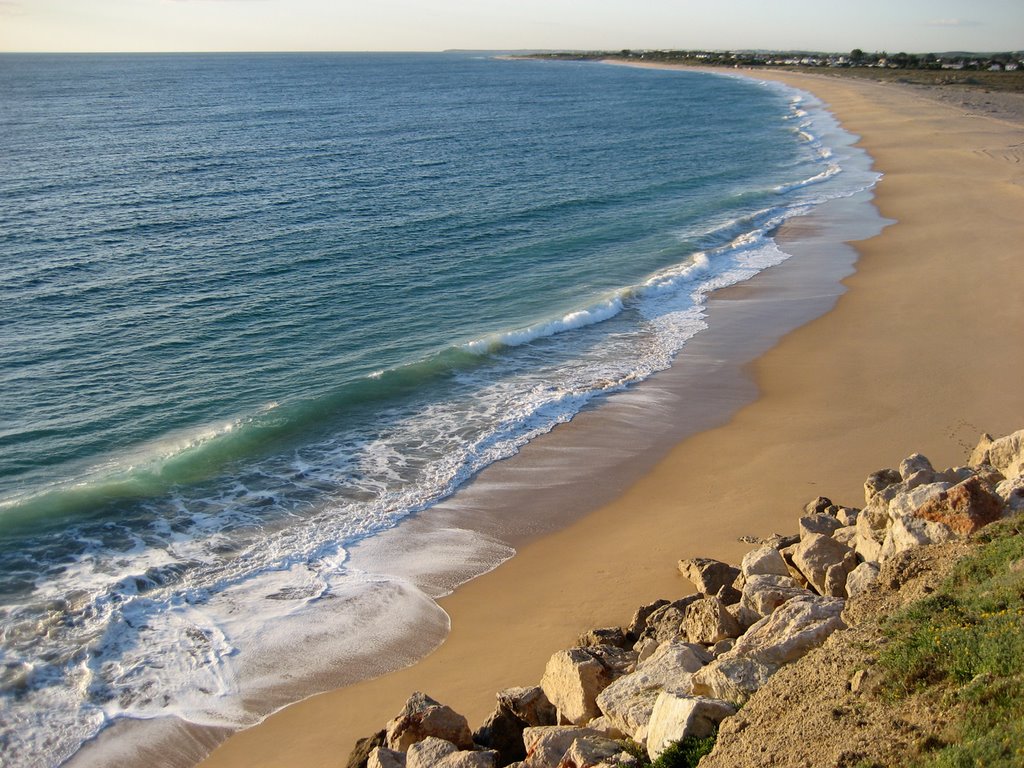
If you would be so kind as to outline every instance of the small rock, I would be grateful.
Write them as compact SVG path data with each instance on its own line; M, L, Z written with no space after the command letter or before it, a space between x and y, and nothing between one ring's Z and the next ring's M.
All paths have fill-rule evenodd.
M831 500L823 496L819 496L804 506L804 514L810 516L826 513L831 508L835 506Z
M678 561L678 571L689 580L699 592L705 595L716 595L722 587L731 585L739 572L737 568L717 560L706 558L691 558Z
M801 517L798 522L800 537L802 541L812 534L831 536L833 532L842 527L842 523L835 516L824 514L819 514L815 515Z
M557 724L557 714L555 708L548 699L539 685L530 687L513 687L498 692L497 696L498 704L512 713L529 726L545 726Z
M588 647L607 645L624 649L629 648L631 644L627 642L626 635L622 629L618 627L602 628L592 629L577 640L577 646Z
M558 768L591 768L615 760L623 751L622 746L613 740L599 736L583 736L575 739L558 764Z
M597 695L625 670L629 663L634 663L636 657L632 653L605 646L598 648L574 648L557 652L548 661L541 682L541 687L548 699L556 708L562 721L580 725L600 715L596 702ZM619 658L614 653L600 652L604 649L618 652Z
M810 595L809 591L798 586L790 576L765 575L754 575L745 584L740 606L761 617L768 616L787 601L796 597ZM743 624L743 616L738 614L737 619Z
M852 549L855 548L857 533L857 529L855 524L836 529L832 534L832 538L839 543Z
M647 625L644 631L644 636L652 636L660 643L678 638L683 635L682 624L685 614L686 607L697 600L701 599L701 595L690 595L679 600L674 601L655 610L647 619Z
M994 440L987 434L983 435L978 445L972 453L969 463L972 467L978 467L982 465L988 465L995 468L1007 478L1012 478L1024 473L1024 430L1020 430L1010 435Z
M1024 475L1019 475L1010 479L1004 480L997 485L996 492L1003 500L1009 513L1014 514L1024 512Z
M900 477L904 481L921 472L927 473L931 478L923 482L932 482L935 474L935 471L930 461L924 456L918 453L907 457L900 463L899 470Z
M411 745L406 754L406 768L433 768L441 763L442 759L459 751L457 747L450 742L434 737L428 737Z
M725 605L715 597L711 597L696 601L688 606L684 616L683 627L687 638L690 642L708 645L713 645L724 639L737 637L742 631L738 622L727 610Z

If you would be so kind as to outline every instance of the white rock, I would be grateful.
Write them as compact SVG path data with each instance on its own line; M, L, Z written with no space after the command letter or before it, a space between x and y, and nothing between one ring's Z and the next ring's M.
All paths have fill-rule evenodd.
M591 768L614 761L623 751L622 746L611 739L591 736L593 737L577 737L559 762L558 768Z
M776 548L766 545L747 553L744 557L741 564L741 572L746 579L756 575L766 575L789 576L784 560Z
M915 474L922 472L926 472L934 474L935 471L930 461L924 456L918 453L907 457L900 463L899 472L902 480L905 481Z
M866 562L861 563L847 576L846 589L848 596L852 598L867 589L877 580L879 572L879 567L876 563Z
M736 713L736 708L728 702L710 698L687 696L664 691L656 701L647 732L647 752L652 761L657 759L668 746L687 737L704 738L711 735L722 720Z
M765 684L778 667L766 664L754 659L734 655L730 652L723 655L693 675L692 682L692 694L724 700L740 704L744 703L752 694Z
M442 759L459 751L457 747L450 742L434 737L428 737L411 745L406 754L406 762L407 768L433 768L439 764Z
M972 453L969 463L973 468L986 463L998 470L1008 479L1015 477L1024 473L1024 430L1020 430L1010 435L994 440L989 435L983 435L981 440Z
M591 729L572 726L543 726L526 728L523 733L524 745L526 749L527 756L524 763L531 768L547 768L558 765L575 740L580 737L602 737L601 733Z
M1008 512L1015 514L1024 512L1024 475L1018 475L1012 478L1004 480L997 485L996 492L1006 503Z
M857 526L854 524L848 526L842 527L833 532L832 537L834 540L852 549L855 548L857 533Z
M621 677L607 687L597 696L596 704L611 725L624 733L631 734L647 722L655 700L659 692L668 688L683 691L688 690L692 674L701 668L711 660L710 654L698 645L677 641L670 641L662 644L652 656L638 666L635 672Z

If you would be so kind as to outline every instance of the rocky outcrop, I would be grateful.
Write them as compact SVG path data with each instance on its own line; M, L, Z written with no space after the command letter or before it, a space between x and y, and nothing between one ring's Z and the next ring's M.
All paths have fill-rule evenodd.
M796 521L799 535L742 539L755 545L736 566L704 557L679 560L678 569L699 591L675 600L661 599L639 607L628 627L602 627L584 633L575 647L551 655L538 686L499 691L495 710L472 735L464 718L422 693L415 693L382 733L360 742L348 762L349 768L486 768L510 765L520 768L607 768L636 765L638 760L622 748L625 740L636 741L654 760L672 743L686 737L711 735L721 722L720 744L746 728L737 708L760 694L778 675L842 634L879 590L899 591L920 576L912 565L924 545L951 546L1011 512L1024 511L1024 430L996 440L984 435L967 466L938 470L920 453L906 457L896 469L880 469L864 481L865 508L841 506L822 496L808 503ZM863 674L844 686L853 694L874 684Z

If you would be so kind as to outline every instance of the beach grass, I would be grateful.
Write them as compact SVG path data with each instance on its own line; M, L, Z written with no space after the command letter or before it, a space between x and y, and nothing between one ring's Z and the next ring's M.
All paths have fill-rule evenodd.
M958 563L939 591L890 618L883 627L891 642L879 656L879 665L888 675L884 692L895 701L916 695L931 699L952 715L950 729L915 764L921 768L952 768L956 766L1018 766L1024 763L1024 593L1024 519L1019 517L985 529L979 549Z

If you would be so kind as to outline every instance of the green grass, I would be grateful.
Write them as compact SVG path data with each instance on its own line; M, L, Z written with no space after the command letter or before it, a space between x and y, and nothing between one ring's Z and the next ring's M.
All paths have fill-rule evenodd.
M879 666L888 672L886 694L897 700L915 694L936 697L937 703L951 715L955 728L915 763L922 768L992 766L1024 766L1024 536L1020 535L1021 518L990 526L980 538L979 549L955 565L951 575L934 595L907 608L884 623L884 630L890 641L879 657Z
M634 742L630 741L621 742L624 750L640 761L638 768L696 768L701 758L710 753L716 744L717 731L706 738L687 737L678 742L671 744L653 763L649 760L645 749Z

